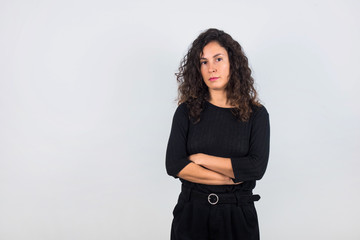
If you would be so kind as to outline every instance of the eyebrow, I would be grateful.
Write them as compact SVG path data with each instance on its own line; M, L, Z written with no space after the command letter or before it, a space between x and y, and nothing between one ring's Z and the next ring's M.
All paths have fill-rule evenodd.
M224 55L221 53L219 53L213 56L213 58L215 58L221 55ZM208 58L205 58L201 57L200 60L205 60Z

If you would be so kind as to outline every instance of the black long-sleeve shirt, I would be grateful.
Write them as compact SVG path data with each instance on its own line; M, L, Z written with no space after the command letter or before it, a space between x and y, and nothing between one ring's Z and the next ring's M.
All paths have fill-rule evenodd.
M231 112L231 108L224 108L216 106L206 101L200 116L200 122L194 124L189 118L188 109L185 103L180 104L177 108L174 114L171 130L166 152L166 169L168 174L176 178L178 173L188 164L192 162L187 158L191 155L197 153L203 153L220 157L230 158L235 177L234 182L243 182L242 184L234 185L208 185L195 183L182 179L181 180L183 184L205 192L230 192L241 189L245 191L252 190L255 186L256 180L260 180L264 174L267 166L269 154L270 140L270 135L269 114L264 106L252 106L253 112L248 122L239 122Z

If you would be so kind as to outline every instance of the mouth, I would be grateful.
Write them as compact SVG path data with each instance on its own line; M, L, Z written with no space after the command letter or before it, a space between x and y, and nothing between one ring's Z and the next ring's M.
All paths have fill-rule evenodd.
M208 79L210 80L208 81L214 81L220 78L218 77L212 77Z

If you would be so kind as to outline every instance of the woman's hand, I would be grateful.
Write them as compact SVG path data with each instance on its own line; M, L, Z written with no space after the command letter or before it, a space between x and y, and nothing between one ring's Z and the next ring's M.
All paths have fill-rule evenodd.
M225 177L225 185L237 185L242 183L244 182L239 182L235 183L232 178L229 177L224 175Z

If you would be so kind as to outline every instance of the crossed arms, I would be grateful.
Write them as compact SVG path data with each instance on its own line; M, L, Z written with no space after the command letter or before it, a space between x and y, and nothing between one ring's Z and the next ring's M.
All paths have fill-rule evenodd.
M183 168L178 174L177 176L188 181L198 183L212 185L231 185L240 184L243 182L234 183L233 179L234 175L231 160L230 158L226 158L218 157L201 153L193 154L189 156L190 163Z
M269 116L267 111L264 107L256 112L256 114L251 122L251 126L249 140L249 147L246 155L233 156L229 158L219 157L202 153L198 153L189 155L187 150L188 140L187 138L189 126L189 121L186 107L183 103L177 109L174 116L166 153L166 169L168 174L176 178L181 178L196 183L211 185L230 185L239 184L245 181L256 180L260 180L264 174L268 163L270 135Z

